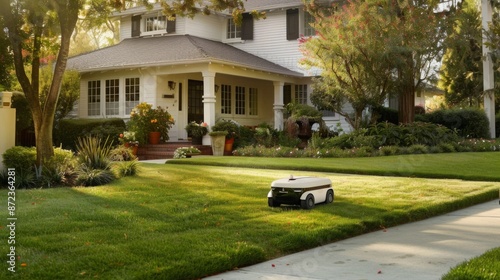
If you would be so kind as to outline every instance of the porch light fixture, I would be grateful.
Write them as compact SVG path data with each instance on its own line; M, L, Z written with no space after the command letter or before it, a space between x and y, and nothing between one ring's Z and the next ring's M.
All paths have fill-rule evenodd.
M176 85L176 82L172 81L168 81L168 86L170 90L174 90Z
M214 85L215 94L216 93L217 93L219 89L219 85Z

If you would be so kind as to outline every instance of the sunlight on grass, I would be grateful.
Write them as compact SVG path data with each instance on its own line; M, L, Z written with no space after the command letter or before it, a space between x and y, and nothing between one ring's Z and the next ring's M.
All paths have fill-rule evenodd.
M349 175L317 172L181 165L172 164L164 165L142 164L140 176L123 178L105 186L89 188L34 189L17 191L18 226L16 234L18 254L27 267L18 267L19 278L28 279L118 278L123 279L193 279L232 269L393 225L421 219L475 203L492 199L499 195L500 183L374 176ZM336 198L333 204L319 205L310 211L292 207L271 208L267 206L267 196L272 180L287 177L291 174L326 177L332 180ZM1 200L6 201L7 191L1 190ZM5 270L0 273L0 278L5 279L9 273ZM0 231L3 236L7 236L7 230L4 226ZM0 217L6 220L6 212Z

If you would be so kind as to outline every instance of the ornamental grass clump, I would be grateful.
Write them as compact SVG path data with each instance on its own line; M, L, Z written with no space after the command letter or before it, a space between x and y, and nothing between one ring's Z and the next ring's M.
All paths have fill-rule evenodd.
M106 184L114 180L115 176L111 168L111 163L110 156L112 148L111 142L108 141L109 137L103 142L100 138L89 136L82 138L78 138L76 145L77 149L77 158L79 165L77 171L77 183L86 186L96 186Z

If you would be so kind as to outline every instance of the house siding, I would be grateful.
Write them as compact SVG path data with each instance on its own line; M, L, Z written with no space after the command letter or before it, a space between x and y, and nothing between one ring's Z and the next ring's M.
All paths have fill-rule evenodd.
M233 46L247 52L263 58L294 71L303 72L305 71L299 68L298 63L302 56L302 55L299 49L299 44L298 40L286 40L286 10L281 10L276 12L267 12L267 19L256 20L254 23L254 40L248 40L241 43L234 43Z
M183 18L183 20L185 27L182 31L176 32L178 33L187 34L208 39L221 42L224 34L225 37L225 18L214 15L208 15L210 16L203 15L199 15L192 19L187 18Z

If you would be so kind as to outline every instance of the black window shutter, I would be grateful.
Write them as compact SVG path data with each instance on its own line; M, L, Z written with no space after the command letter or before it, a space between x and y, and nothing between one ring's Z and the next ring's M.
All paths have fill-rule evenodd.
M253 17L251 14L247 13L243 13L242 16L242 26L241 39L244 40L253 40Z
M299 10L297 9L291 9L287 10L287 15L286 19L287 23L287 40L295 40L299 38Z
M136 37L140 36L141 31L140 28L141 15L137 15L132 17L132 26L131 33L132 37Z
M167 19L167 30L166 28L167 33L175 33L176 27L176 19L174 18L175 19L171 21ZM175 15L174 16L175 18Z

